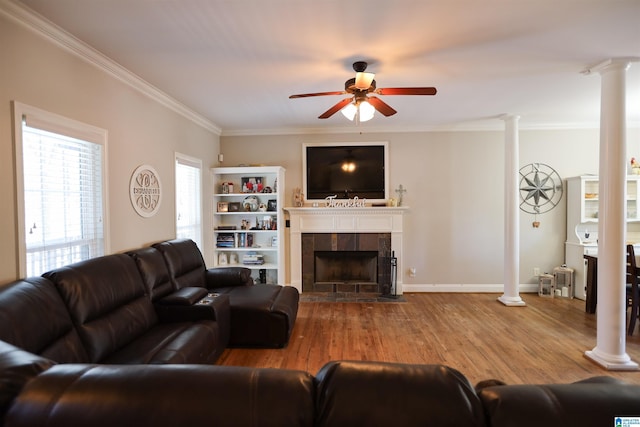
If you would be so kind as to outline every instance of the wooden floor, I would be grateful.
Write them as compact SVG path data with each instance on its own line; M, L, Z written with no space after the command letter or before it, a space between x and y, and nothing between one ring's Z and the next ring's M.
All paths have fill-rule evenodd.
M507 307L497 301L498 294L423 293L405 295L406 302L373 303L301 302L296 324L286 349L226 349L217 364L304 370L314 375L327 362L333 360L362 360L430 364L444 364L458 369L474 384L481 380L495 378L511 384L524 383L553 383L570 382L594 376L606 375L620 378L630 383L640 384L640 371L625 372L605 370L584 356L584 351L593 349L596 344L596 315L584 313L584 301L559 298L543 298L531 293L522 295L527 307ZM640 332L636 331L634 335L627 338L627 353L633 361L640 363Z

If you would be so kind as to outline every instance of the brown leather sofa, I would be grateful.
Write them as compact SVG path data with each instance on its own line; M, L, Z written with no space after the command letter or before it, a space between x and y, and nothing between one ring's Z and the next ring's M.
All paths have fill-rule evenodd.
M590 427L613 426L615 417L637 417L640 410L640 386L626 384L610 378L600 377L572 384L534 385L501 385L475 390L461 372L443 365L414 365L389 363L336 361L327 363L315 376L303 371L198 365L124 365L58 364L0 341L0 424L5 427L146 426L290 427L404 427L427 426L484 427L531 426L559 427L574 426Z
M175 240L157 244L165 251L152 247L144 248L125 254L115 254L87 260L47 272L41 277L27 278L0 286L0 339L29 352L62 363L145 364L213 364L228 345L235 343L280 347L286 345L296 319L299 294L295 288L272 285L252 285L248 268L234 267L207 270L197 246L191 240ZM241 335L257 319L263 322L245 336Z

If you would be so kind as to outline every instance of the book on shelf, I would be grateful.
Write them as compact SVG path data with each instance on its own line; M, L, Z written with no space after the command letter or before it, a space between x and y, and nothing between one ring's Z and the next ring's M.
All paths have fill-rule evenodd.
M251 253L244 254L242 259L242 263L246 265L260 265L264 264L264 259L262 254L260 254L253 252L249 252Z
M252 233L238 233L237 238L237 247L242 248L249 248L253 247L254 241L254 234Z
M220 248L233 248L235 245L235 241L234 234L232 233L221 233L217 235L216 240L216 246Z
M217 230L236 230L237 228L237 226L235 225L219 225L217 228Z

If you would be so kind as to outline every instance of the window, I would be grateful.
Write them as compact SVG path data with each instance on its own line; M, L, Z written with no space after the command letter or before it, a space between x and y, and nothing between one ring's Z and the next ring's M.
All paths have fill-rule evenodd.
M201 175L202 164L201 160L192 158L181 154L176 153L175 161L176 191L176 236L179 238L188 238L193 240L202 249L201 242L202 238Z
M106 131L15 102L14 108L17 178L20 276L35 276L64 265L103 255L107 252L106 235L106 218L105 163Z

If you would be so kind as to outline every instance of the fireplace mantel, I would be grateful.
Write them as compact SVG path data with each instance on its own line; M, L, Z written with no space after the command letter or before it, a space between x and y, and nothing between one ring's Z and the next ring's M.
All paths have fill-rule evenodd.
M295 287L302 292L302 250L301 243L302 233L391 233L391 248L397 258L397 293L402 295L402 277L403 273L402 260L403 215L408 211L408 207L358 207L339 208L317 207L288 207L284 210L289 213L290 225L290 271L291 285Z

